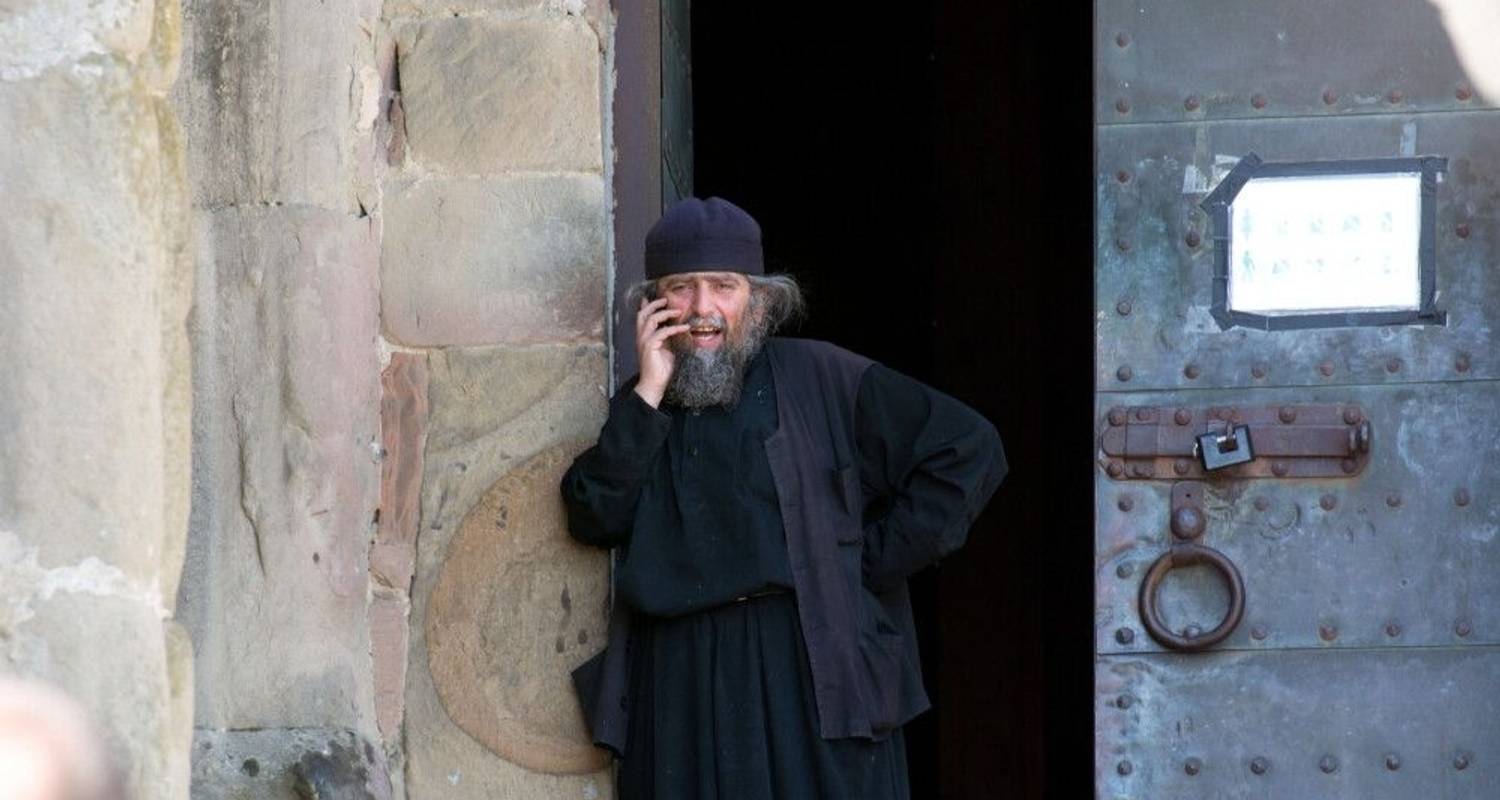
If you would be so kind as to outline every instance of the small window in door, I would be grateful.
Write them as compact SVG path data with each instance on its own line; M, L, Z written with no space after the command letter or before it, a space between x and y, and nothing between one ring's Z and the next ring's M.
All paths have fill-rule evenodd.
M1444 313L1435 309L1435 193L1446 159L1434 157L1325 162L1268 163L1251 154L1242 159L1203 203L1218 233L1215 244L1214 316L1224 330L1235 326L1271 330L1398 324L1445 324Z

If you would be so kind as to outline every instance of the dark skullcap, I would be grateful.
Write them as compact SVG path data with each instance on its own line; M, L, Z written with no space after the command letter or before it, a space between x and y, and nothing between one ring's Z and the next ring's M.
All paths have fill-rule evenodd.
M645 276L650 279L688 272L719 271L759 275L764 273L760 226L747 212L722 198L712 197L705 200L689 197L672 204L647 234L645 249Z

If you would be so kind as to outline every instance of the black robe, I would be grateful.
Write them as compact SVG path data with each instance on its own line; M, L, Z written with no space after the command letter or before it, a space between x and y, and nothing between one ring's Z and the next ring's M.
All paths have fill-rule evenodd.
M637 612L632 635L629 738L620 769L621 798L894 798L907 796L905 755L899 729L881 738L822 738L775 487L763 443L778 423L773 374L763 353L748 366L741 401L731 409L653 409L627 387L614 401L598 445L579 457L562 482L572 535L584 542L621 548L616 570L617 599ZM890 502L902 502L904 525L936 528L951 524L952 504L938 497L913 497L928 480L940 485L981 483L994 463L946 464L942 475L922 475L933 450L976 435L973 413L888 368L873 364L860 377L856 407L859 473L872 522L889 512Z

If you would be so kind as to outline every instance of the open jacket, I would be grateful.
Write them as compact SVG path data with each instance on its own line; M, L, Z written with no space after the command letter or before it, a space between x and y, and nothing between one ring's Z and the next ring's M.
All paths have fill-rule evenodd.
M765 346L775 385L779 425L764 444L776 490L818 712L820 733L824 738L880 737L928 708L905 578L961 546L973 521L1005 475L1006 463L997 432L987 420L957 401L928 388L925 397L933 414L957 415L967 421L956 434L925 443L920 452L901 453L897 478L884 497L868 497L861 478L857 410L860 385L872 361L825 342L771 337ZM595 743L623 754L629 715L630 610L617 601L611 620L607 648L574 672L574 679ZM930 521L934 504L943 506L942 525L918 525L913 507L921 502ZM571 523L581 499L571 495L567 476L562 488ZM569 472L587 468L589 453L583 454Z

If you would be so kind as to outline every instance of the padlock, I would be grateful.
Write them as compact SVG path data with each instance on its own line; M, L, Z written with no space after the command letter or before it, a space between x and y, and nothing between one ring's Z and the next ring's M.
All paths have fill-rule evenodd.
M1231 427L1227 433L1210 432L1197 437L1195 449L1206 472L1252 461L1254 456L1250 433L1248 426L1241 425Z

